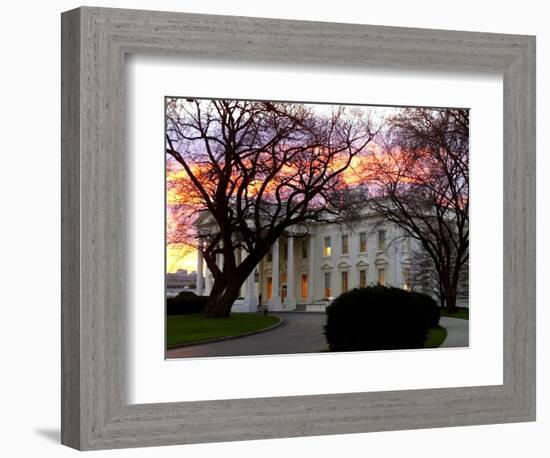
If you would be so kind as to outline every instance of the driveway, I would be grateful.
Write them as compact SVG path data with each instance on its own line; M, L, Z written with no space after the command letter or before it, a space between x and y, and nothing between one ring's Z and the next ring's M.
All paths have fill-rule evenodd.
M173 349L167 351L167 358L229 356L305 353L313 353L325 350L327 346L323 331L323 326L326 321L326 314L309 312L295 313L271 313L285 320L283 324L272 330L246 337Z
M167 350L167 358L207 357L230 356L265 355L321 352L328 347L323 333L323 326L326 321L326 314L308 312L300 313L272 313L284 320L282 325L272 330L240 338ZM442 317L439 324L447 329L448 334L446 339L440 348L467 347L469 343L469 321L455 318Z
M469 347L469 320L458 319L458 318L441 317L439 325L447 329L447 337L440 348L465 347Z

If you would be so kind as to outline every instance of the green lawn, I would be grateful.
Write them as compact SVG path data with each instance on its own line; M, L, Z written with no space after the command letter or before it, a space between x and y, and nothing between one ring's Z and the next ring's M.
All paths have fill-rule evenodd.
M438 348L445 340L447 336L447 330L440 326L435 327L437 328L432 328L428 330L428 337L425 343L424 348Z
M441 310L441 316L456 318L467 320L469 320L469 308L458 307L456 311L452 313L449 313L444 309Z
M184 315L167 316L167 347L171 348L185 343L198 342L223 337L236 336L250 332L259 330L273 326L281 320L278 317L254 313L233 313L227 318L214 319L212 318L205 318L202 314Z

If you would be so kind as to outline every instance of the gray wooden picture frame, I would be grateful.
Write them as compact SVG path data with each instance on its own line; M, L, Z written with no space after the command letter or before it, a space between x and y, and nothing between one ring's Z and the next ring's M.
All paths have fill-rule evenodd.
M525 421L535 420L535 37L526 36L281 20L85 7L62 13L62 443L81 450L288 437ZM127 403L125 362L127 305L125 254L126 201L125 136L125 55L132 53L170 54L179 56L355 66L378 66L456 71L496 72L503 74L504 98L504 302L503 385L226 400L135 405Z

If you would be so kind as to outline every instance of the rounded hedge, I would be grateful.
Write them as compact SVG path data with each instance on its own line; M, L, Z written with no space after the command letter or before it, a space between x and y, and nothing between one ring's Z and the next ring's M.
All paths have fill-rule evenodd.
M166 303L166 311L167 315L185 315L190 314L203 313L209 296L198 296L194 293L190 291L182 291L176 297L167 298Z
M398 288L379 286L372 286L365 288L357 288L343 294L336 298L331 305L327 307L327 322L324 328L326 338L331 351L354 351L423 348L428 332L435 320L435 311L431 310L432 304L421 293L414 293Z
M438 326L441 316L441 309L435 300L429 295L424 293L416 292L413 291L409 293L412 299L416 301L419 305L423 307L427 316L427 323L429 328L433 328Z

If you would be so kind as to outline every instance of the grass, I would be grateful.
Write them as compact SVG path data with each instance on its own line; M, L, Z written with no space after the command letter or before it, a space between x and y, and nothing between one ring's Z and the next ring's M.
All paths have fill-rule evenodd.
M445 309L441 309L441 316L469 320L469 308L459 307L457 307L456 311L452 313L448 313Z
M428 336L424 346L424 348L437 348L442 345L445 340L447 336L447 330L441 326L437 326L428 330Z
M172 348L184 344L200 342L223 337L233 337L267 328L277 324L280 320L278 317L254 313L233 313L227 318L206 318L201 314L167 316L167 347Z

